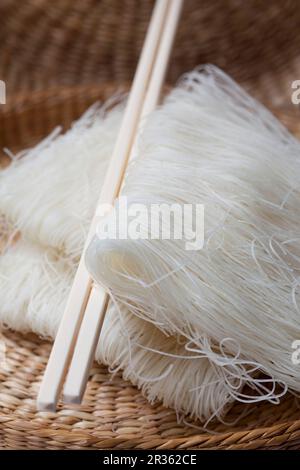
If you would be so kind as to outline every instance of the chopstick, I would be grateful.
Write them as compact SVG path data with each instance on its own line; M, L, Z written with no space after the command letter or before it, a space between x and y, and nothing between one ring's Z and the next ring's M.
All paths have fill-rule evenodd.
M85 390L91 364L95 356L95 352L108 305L109 295L100 287L93 285L79 333L73 356L64 387L63 400L66 403L80 403ZM158 104L176 31L180 15L182 4L182 0L171 0L169 6L160 43L147 92L143 106L140 119L140 127L148 114L153 111ZM135 148L135 144L133 144L129 160L131 159Z
M169 4L169 0L157 0L155 5L138 65L114 150L102 189L98 205L113 203L119 192L140 116L143 102L152 70ZM55 410L64 379L74 350L76 340L89 297L92 285L90 276L85 266L84 256L87 248L96 231L98 220L98 214L96 210L87 238L66 306L46 368L37 399L37 409L42 410Z

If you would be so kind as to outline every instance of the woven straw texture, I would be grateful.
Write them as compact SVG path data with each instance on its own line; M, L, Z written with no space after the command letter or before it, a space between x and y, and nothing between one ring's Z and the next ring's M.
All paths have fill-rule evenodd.
M133 74L153 2L149 0L71 0L50 1L42 0L24 0L19 12L17 0L2 0L0 7L2 22L0 36L0 79L6 80L8 93L6 106L0 106L0 146L17 150L34 144L60 123L66 127L97 99L103 100L120 88L127 89ZM36 412L35 399L51 345L33 335L24 336L5 330L0 337L6 344L6 368L0 367L0 449L157 449L300 449L300 430L299 407L296 398L289 394L279 406L264 404L248 406L236 404L230 412L227 425L215 423L210 425L211 433L182 423L178 424L175 413L159 404L152 406L145 400L137 389L117 375L112 379L105 367L94 364L82 407L60 406L57 413ZM273 110L278 117L300 138L299 109L291 103L291 80L300 79L300 62L297 56L297 44L300 37L300 9L297 1L281 2L222 0L186 0L168 77L170 84L183 72L202 62L213 62L222 67ZM236 418L243 412L244 417L235 423Z

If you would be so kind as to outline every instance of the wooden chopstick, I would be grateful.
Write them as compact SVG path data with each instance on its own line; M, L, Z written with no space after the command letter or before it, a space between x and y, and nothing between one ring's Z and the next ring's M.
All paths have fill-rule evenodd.
M63 400L66 403L80 403L85 390L91 364L95 356L95 352L107 308L109 297L101 287L93 285L80 329L73 356L64 387ZM173 43L180 15L182 4L182 0L171 0L164 26L163 32L145 99L142 110L140 120L140 125L149 113L153 111L158 104ZM131 151L130 160L134 151L135 145L133 145Z
M145 95L150 77L169 4L169 0L157 0L154 9L128 100L122 123L103 186L98 204L112 204L118 195L136 131ZM37 409L42 410L55 410L68 366L72 356L76 340L85 309L89 298L92 282L85 266L84 258L86 249L95 233L98 221L97 210L91 224L85 245L73 283L65 310L49 359L37 398Z

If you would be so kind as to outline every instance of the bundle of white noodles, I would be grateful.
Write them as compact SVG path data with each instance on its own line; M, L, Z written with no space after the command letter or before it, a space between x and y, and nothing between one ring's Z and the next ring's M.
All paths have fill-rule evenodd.
M37 147L12 157L11 165L0 173L0 237L1 241L0 272L0 320L2 327L8 327L23 332L32 331L45 337L55 337L83 246L84 241L104 177L107 164L113 148L122 115L122 104L108 111L112 102L103 107L93 107L63 136L58 128ZM190 414L205 421L217 411L222 416L230 397L222 385L209 361L186 351L176 337L168 337L150 324L131 315L124 308L121 313L111 305L104 324L103 333L95 358L109 365L112 371L121 368L125 377L140 387L150 401L161 400L165 405L174 407L179 413ZM182 385L174 388L174 383Z
M233 400L248 401L268 400L276 403L287 388L298 391L300 371L291 362L291 343L300 337L300 324L297 303L298 272L300 257L298 227L300 200L298 190L300 145L272 115L239 89L231 80L215 68L208 67L188 74L146 123L139 141L138 155L129 168L123 193L130 203L141 202L149 207L153 202L205 204L205 244L201 251L186 251L185 240L95 240L88 251L88 265L93 275L112 294L112 303L107 314L97 352L97 358L109 365L112 370L122 369L125 377L139 386L151 402L158 399L180 412L208 421L215 416L221 419ZM63 136L57 131L36 148L15 158L8 168L0 173L0 208L2 232L6 232L3 254L0 258L0 322L19 331L31 330L46 336L55 336L114 143L122 113L120 106L110 110L93 108ZM247 382L252 388L251 395L242 388ZM22 232L17 242L11 243L16 232ZM261 370L267 377L259 376Z
M0 173L0 212L26 237L42 245L55 248L75 260L80 256L84 240L91 220L110 156L122 114L122 105L114 107L110 112L106 111L114 104L112 99L104 107L93 106L77 121L67 133L61 136L61 128L56 128L49 137L34 148L12 157L12 163L8 168Z
M300 144L266 109L250 97L222 72L214 67L209 66L197 70L184 77L178 87L170 93L163 106L149 117L140 139L138 155L129 168L122 195L127 197L128 208L137 203L144 204L149 208L158 203L204 204L205 218L205 242L202 250L186 251L186 240L151 240L150 227L142 219L140 229L143 236L138 240L94 239L87 253L87 264L94 278L109 290L117 305L124 307L133 315L151 323L155 328L175 337L180 337L185 350L208 359L224 388L232 398L244 401L275 400L288 389L300 391L300 368L292 362L292 342L300 337L300 314L297 303L300 280ZM251 395L241 389L246 383L253 389ZM116 207L119 223L126 219ZM151 214L158 227L160 213ZM267 377L260 377L258 371L263 371Z

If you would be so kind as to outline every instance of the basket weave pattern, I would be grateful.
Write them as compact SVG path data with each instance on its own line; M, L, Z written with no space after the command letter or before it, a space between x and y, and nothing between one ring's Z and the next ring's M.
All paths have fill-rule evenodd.
M21 10L16 12L17 0L2 0L0 7L0 14L5 20L0 32L0 79L5 79L8 87L8 103L0 108L0 146L16 150L33 145L59 124L66 128L91 104L97 100L104 100L116 91L127 89L132 77L153 3L149 0L88 0L84 2L73 0L50 1L24 0ZM150 405L136 388L117 375L112 378L105 367L94 364L82 407L60 405L57 413L36 412L35 399L51 345L33 335L23 335L4 330L1 337L6 346L6 368L0 367L0 449L108 449L287 449L300 448L300 412L296 398L288 394L278 407L270 404L248 405L235 404L228 416L229 424L211 423L209 427L213 434L203 430L200 423L192 423L194 427L178 422L175 413L159 404ZM268 105L290 130L300 137L299 109L291 103L291 80L300 79L300 62L297 56L297 43L300 38L300 14L297 1L290 2L249 0L245 2L230 0L186 0L168 79L171 84L182 73L203 62L214 62L231 74L256 96ZM242 418L235 424L230 425L242 414Z

